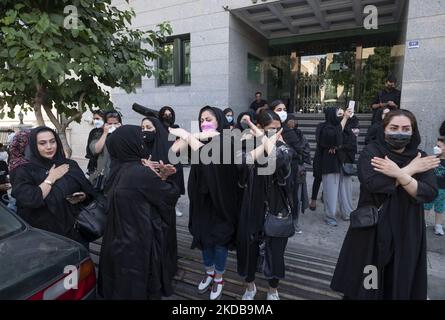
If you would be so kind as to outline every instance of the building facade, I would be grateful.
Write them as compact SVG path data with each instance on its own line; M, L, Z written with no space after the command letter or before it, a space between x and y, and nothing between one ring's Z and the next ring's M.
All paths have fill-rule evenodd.
M118 88L111 91L115 107L121 110L125 124L139 124L142 117L130 109L135 102L153 109L168 105L175 109L177 122L181 127L194 130L190 123L197 120L199 109L206 105L224 107L229 106L237 113L247 109L254 98L255 92L260 91L267 100L282 99L293 112L316 113L331 105L342 106L354 99L358 112L369 112L370 101L383 86L383 78L390 73L395 74L402 93L401 106L414 112L419 121L424 149L429 151L435 142L440 124L445 118L445 109L442 105L445 100L445 68L442 60L445 55L445 0L199 0L132 0L128 1L115 0L113 4L121 8L130 6L137 12L132 27L145 30L152 29L158 24L167 20L172 26L173 34L164 45L166 56L154 64L165 73L159 79L145 78L135 94L128 94ZM86 139L91 128L91 115L87 113L80 124L72 124L71 130L74 160L84 160Z

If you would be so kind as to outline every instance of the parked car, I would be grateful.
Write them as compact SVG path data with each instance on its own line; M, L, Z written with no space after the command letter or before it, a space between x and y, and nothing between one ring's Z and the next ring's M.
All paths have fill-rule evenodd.
M1 203L0 205L0 300L73 300L94 299L96 295L96 277L94 264L86 248L74 241L58 235L31 227ZM73 289L74 283L77 274L77 289Z

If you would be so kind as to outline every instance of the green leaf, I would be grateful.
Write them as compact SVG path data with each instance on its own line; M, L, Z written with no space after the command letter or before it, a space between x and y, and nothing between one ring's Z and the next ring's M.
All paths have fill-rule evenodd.
M17 53L18 52L20 48L18 47L14 47L10 49L9 52L9 57L14 58L16 57Z
M14 7L14 9L18 11L23 8L25 7L25 5L20 3L18 5L17 3Z
M35 27L36 31L42 34L47 30L50 24L50 21L48 16L45 12L41 17L39 21L36 25Z
M9 25L14 23L17 17L17 11L13 10L8 10L6 13L6 15L2 20L5 25Z

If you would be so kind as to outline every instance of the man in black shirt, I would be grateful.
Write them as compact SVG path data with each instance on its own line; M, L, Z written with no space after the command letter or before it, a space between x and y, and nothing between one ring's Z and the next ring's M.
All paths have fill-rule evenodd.
M396 89L396 85L397 79L391 75L387 77L385 89L379 92L373 101L371 106L373 114L372 119L372 124L377 120L376 117L377 111L382 108L388 108L391 110L400 108L401 91Z
M256 92L255 96L255 100L251 103L250 108L251 109L253 109L258 115L263 109L267 109L268 107L267 101L263 100L262 97L262 93L260 92Z

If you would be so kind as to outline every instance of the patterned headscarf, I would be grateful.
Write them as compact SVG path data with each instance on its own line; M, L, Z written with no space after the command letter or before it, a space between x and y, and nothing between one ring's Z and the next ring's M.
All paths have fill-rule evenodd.
M24 164L28 163L29 161L25 159L25 150L27 146L29 141L30 131L28 130L24 130L19 132L15 135L11 144L9 148L9 172Z

